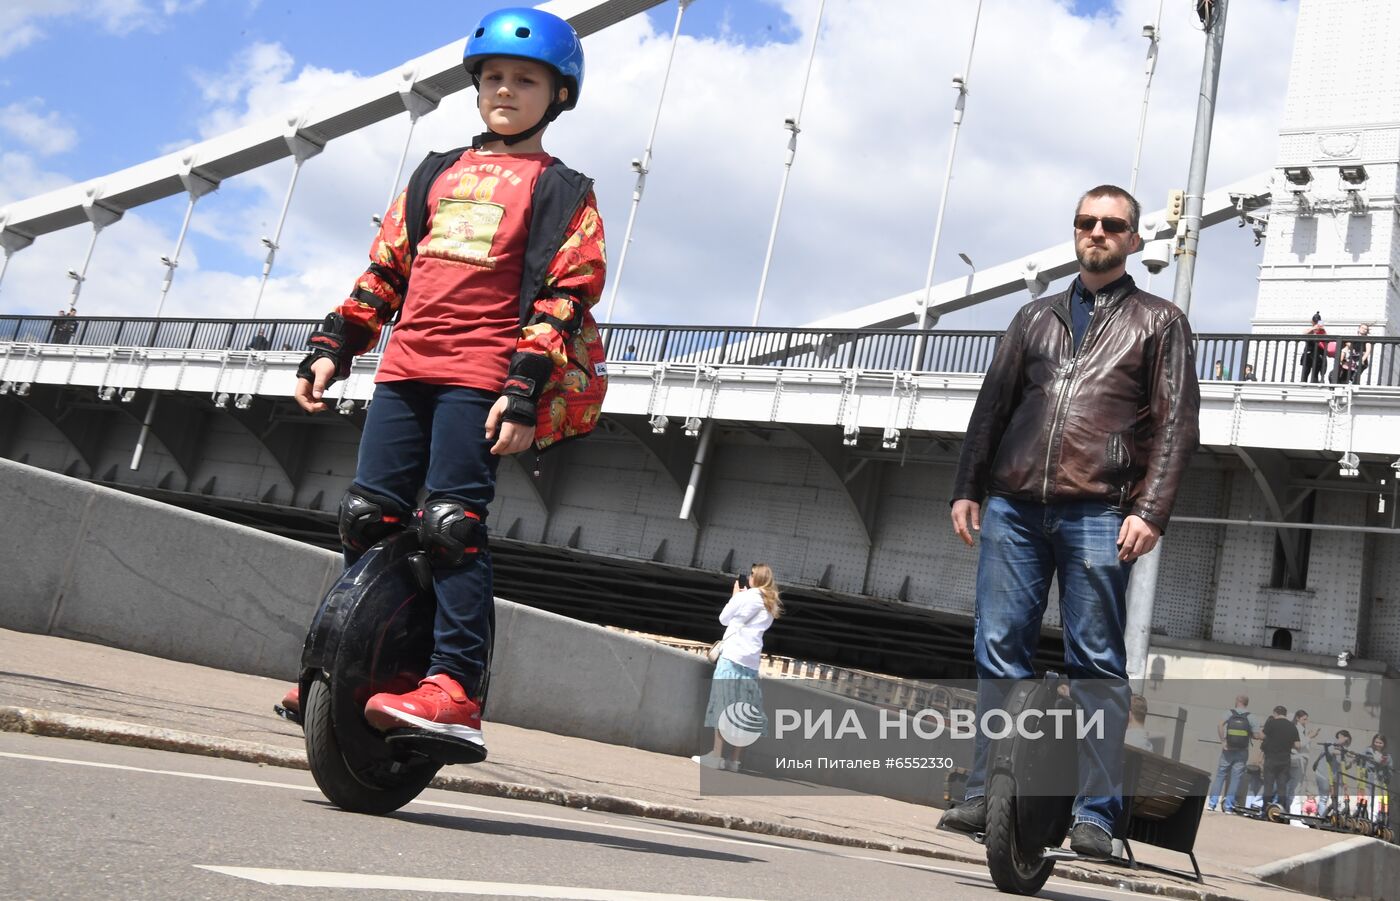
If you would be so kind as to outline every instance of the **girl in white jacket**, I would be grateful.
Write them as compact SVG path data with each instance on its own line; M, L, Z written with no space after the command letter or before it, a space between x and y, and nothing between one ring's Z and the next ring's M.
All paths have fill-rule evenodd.
M738 771L742 748L725 740L721 718L736 704L750 704L758 717L762 717L762 696L757 681L764 634L782 612L780 596L771 568L766 564L756 563L751 568L747 587L741 586L739 579L733 583L731 597L718 619L726 627L705 716L705 725L715 728L713 753L691 758L706 767Z

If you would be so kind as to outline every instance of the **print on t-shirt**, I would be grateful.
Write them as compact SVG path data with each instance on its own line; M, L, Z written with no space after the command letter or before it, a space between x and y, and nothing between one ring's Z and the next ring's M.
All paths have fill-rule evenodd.
M494 268L497 261L491 253L493 243L504 216L505 208L498 204L474 200L443 197L439 199L436 213L432 218L430 235L421 255L468 263L487 268Z

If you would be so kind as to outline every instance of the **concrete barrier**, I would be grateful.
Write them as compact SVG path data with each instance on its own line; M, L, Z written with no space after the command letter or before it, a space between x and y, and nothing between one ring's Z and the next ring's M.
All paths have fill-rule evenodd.
M320 600L343 568L339 554L115 490L0 458L0 627L92 642L184 662L287 680L296 678L305 631ZM713 666L695 654L499 599L488 720L680 756L711 748L712 735L702 724ZM902 779L882 778L879 772L821 770L802 773L803 781L921 802L941 800L944 772L906 773ZM764 680L763 685L782 705L800 709L854 711L873 733L879 709L790 680ZM959 751L946 742L920 743L908 754L950 756ZM852 756L859 748L814 744L804 750ZM778 751L769 734L758 749Z
M1392 901L1400 896L1400 847L1374 838L1358 836L1314 851L1277 861L1247 871L1265 881L1309 894L1339 901Z
M81 640L222 669L292 680L298 668L305 631L319 600L341 571L340 555L259 531L0 458L0 627ZM671 754L690 754L709 741L701 723L711 667L693 654L498 599L496 640L489 717L496 721Z

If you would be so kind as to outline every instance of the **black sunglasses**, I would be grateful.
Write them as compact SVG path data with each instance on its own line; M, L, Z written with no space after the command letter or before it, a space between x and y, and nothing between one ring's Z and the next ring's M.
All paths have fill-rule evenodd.
M1131 229L1130 223L1126 220L1114 217L1097 217L1086 215L1079 215L1074 218L1073 225L1076 230L1088 232L1093 230L1096 225L1102 223L1103 232L1113 234L1123 234Z

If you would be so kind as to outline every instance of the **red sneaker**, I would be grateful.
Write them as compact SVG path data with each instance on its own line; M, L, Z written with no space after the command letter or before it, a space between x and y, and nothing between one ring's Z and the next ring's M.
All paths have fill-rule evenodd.
M301 713L299 693L299 687L294 685L284 696L279 704L274 705L274 712L285 719L295 723L301 724Z
M458 682L444 672L421 679L416 689L404 694L379 693L370 698L365 708L365 718L373 728L383 731L399 728L417 728L443 734L484 746L479 705L467 696Z

